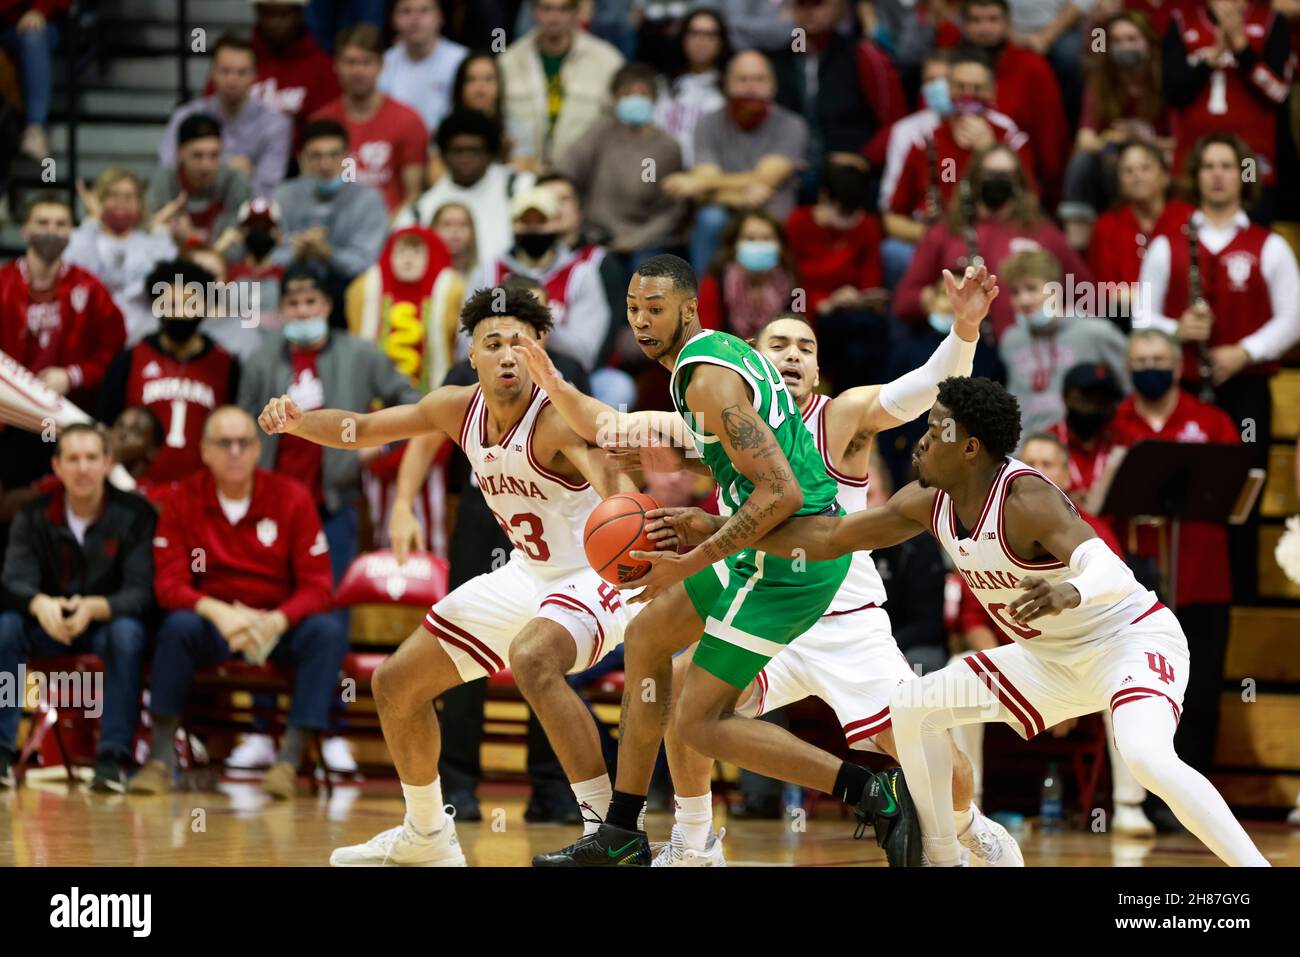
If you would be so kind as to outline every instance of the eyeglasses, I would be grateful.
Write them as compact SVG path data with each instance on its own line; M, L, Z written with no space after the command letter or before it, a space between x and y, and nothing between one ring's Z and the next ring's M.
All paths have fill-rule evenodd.
M255 437L240 438L206 439L207 444L213 445L219 448L226 453L240 453L247 448L254 448L259 440Z

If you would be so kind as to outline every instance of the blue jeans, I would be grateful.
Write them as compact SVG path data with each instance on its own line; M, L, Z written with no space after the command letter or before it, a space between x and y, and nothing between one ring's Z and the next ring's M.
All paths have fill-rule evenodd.
M729 207L713 204L700 207L697 211L689 245L689 260L697 275L702 277L716 253L723 234L734 213Z
M288 723L294 727L322 730L326 727L343 660L348 648L347 637L334 616L327 614L308 615L284 633L269 658L270 663L293 669L293 691ZM151 713L177 718L183 714L195 671L227 660L233 656L228 644L213 625L191 610L169 613L160 628L154 657L151 684Z
M16 56L20 64L27 123L44 127L47 123L50 107L52 84L52 57L59 38L59 30L55 25L47 22L45 29L20 33L15 26L0 30L0 46Z
M94 622L69 646L56 641L45 633L33 617L23 612L7 611L0 615L0 675L18 675L18 666L32 659L48 658L78 653L91 653L104 660L104 691L97 754L112 754L121 759L128 759L139 716L143 666L148 635L141 620L131 617L119 617L106 622ZM16 705L0 708L0 749L14 751L22 707Z

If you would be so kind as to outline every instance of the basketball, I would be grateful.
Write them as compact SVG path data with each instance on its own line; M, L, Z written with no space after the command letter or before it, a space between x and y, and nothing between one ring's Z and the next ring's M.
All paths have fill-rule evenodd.
M584 532L584 546L587 559L593 569L608 582L620 584L632 581L644 575L650 567L650 562L632 560L627 553L636 550L652 550L656 546L644 533L646 511L660 507L655 498L639 493L620 493L605 499L591 513L587 520Z

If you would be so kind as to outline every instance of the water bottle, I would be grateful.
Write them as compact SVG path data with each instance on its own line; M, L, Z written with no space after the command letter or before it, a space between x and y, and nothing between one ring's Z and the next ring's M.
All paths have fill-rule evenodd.
M1043 781L1041 791L1039 824L1044 832L1053 832L1061 830L1063 819L1063 786L1056 762L1051 761Z

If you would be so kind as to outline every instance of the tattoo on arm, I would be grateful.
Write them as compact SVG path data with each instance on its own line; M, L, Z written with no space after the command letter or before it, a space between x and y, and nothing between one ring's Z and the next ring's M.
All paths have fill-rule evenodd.
M733 405L723 410L721 414L723 426L733 447L737 449L756 449L770 443L770 439L757 425L751 413L738 406Z

